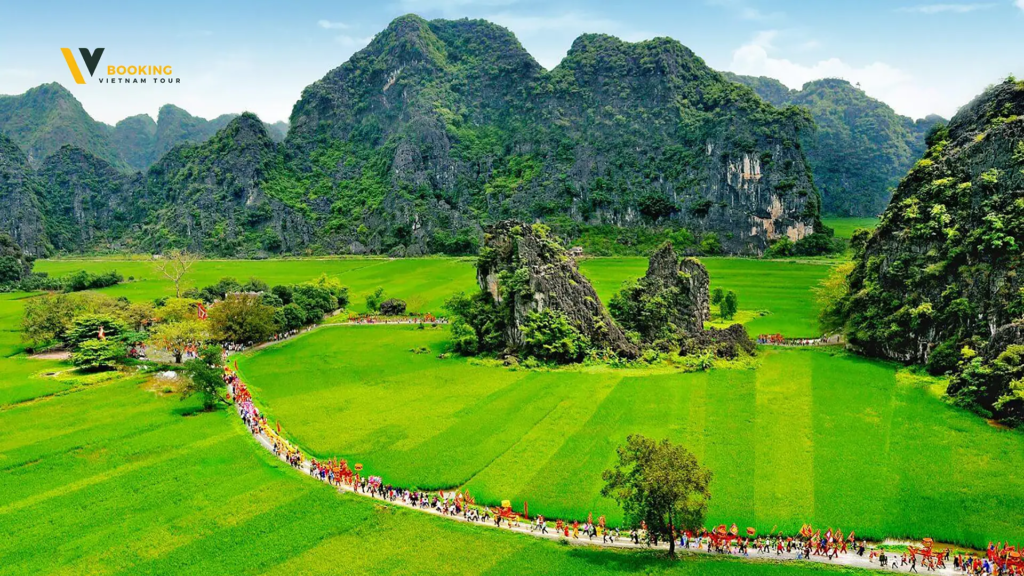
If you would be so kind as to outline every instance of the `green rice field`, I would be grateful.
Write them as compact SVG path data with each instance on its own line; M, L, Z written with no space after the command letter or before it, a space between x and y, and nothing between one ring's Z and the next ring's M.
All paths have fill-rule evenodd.
M479 574L518 571L549 574L795 575L852 572L818 565L757 563L692 555L674 563L651 553L603 551L586 547L568 547L486 527L466 525L407 510L386 507L357 496L341 494L279 462L259 446L230 411L189 415L197 406L161 392L161 387L141 378L124 378L0 409L0 527L0 574L338 574Z
M878 225L879 219L870 217L864 218L844 217L842 218L822 218L823 223L834 230L836 237L842 239L850 239L854 231L861 228L865 229L872 230Z
M199 287L215 283L226 275L243 280L254 276L272 284L302 282L324 273L340 278L350 289L353 311L364 311L364 297L379 286L385 288L389 294L406 300L411 311L441 313L444 300L455 292L476 289L472 259L353 259L308 259L252 261L214 260L198 262L188 276L186 285ZM810 288L827 275L830 264L730 258L702 258L709 271L712 286L737 291L742 318L748 318L747 327L752 334L778 332L791 337L818 337L817 310ZM35 270L58 276L82 269L97 273L114 270L135 280L105 289L101 292L134 300L150 299L173 295L173 285L153 270L152 262L138 260L40 260ZM603 302L607 302L624 281L642 276L646 272L647 258L596 258L583 260L579 268L592 282Z
M393 482L424 487L466 486L480 501L528 501L531 511L553 516L618 515L617 507L599 496L600 473L625 435L636 431L685 443L715 473L710 521L791 530L808 521L870 536L911 536L982 545L989 539L1020 539L1024 518L1024 435L995 428L940 401L942 382L855 357L818 350L765 350L756 366L683 375L668 367L639 370L592 369L517 371L459 358L439 359L448 330L390 326L329 326L238 359L259 403L290 437L316 455L348 457ZM821 565L760 563L690 555L675 563L653 554L569 547L389 507L331 490L266 455L228 410L196 414L197 402L181 400L165 382L131 374L83 375L63 361L27 358L18 327L27 294L0 294L0 518L0 574L359 573L402 574L414 573L703 574L789 574L853 572ZM227 275L279 283L303 281L326 271L350 286L356 311L367 292L380 285L421 311L439 311L448 294L475 287L469 260L334 259L198 262L188 282L201 287ZM817 333L811 287L828 272L829 264L706 258L713 285L736 290L750 332ZM169 296L173 288L144 261L66 260L37 262L37 271L116 270L137 280L102 291L136 300ZM644 258L586 259L580 266L606 301L624 280L644 274Z
M990 540L1024 538L1024 435L997 429L977 417L948 407L940 399L943 382L842 353L801 349L764 351L758 369L724 369L680 375L669 368L642 370L595 368L549 371L512 370L457 358L437 359L445 347L446 330L395 326L336 326L321 329L241 358L240 369L269 416L281 422L286 434L319 457L343 456L400 485L433 488L467 487L478 499L494 503L507 499L551 517L619 516L617 506L599 495L601 471L611 465L615 448L630 432L669 438L687 445L714 474L709 522L795 531L806 522L877 538L911 536L982 546Z

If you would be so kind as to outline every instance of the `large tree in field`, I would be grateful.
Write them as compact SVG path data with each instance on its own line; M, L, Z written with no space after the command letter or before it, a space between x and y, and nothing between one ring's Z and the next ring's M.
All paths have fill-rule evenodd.
M197 254L184 250L173 249L169 251L160 258L155 264L156 271L174 283L176 297L181 297L181 284L185 275L193 265L199 258Z
M218 341L241 343L252 342L256 343L264 341L279 329L275 319L276 309L263 303L259 295L248 293L227 294L224 300L211 307L209 314L209 322L214 336Z
M669 555L674 556L675 550L673 530L696 530L703 526L710 497L709 489L712 473L700 465L695 457L683 446L673 444L666 439L660 442L636 434L628 436L626 444L617 449L618 460L613 467L602 474L606 483L601 495L615 499L623 509L627 522L635 527L644 521L650 534L660 534L669 540Z

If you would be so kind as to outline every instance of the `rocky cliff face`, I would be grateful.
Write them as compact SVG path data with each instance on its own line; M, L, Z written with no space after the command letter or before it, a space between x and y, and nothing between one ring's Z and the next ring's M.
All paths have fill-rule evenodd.
M233 255L256 255L282 251L296 252L311 242L315 232L302 214L267 195L261 186L265 176L277 161L276 147L262 123L255 115L247 113L234 119L211 139L201 144L177 146L149 170L133 192L145 205L153 207L141 228L129 238L142 250L157 251L167 248L172 240L208 254Z
M790 90L780 82L771 78L743 76L725 73L729 79L752 88L764 99L778 107L793 105L807 109L815 121L816 130L801 132L801 140L822 198L822 214L842 216L876 216L884 210L891 196L891 191L926 149L925 137L930 127L946 122L941 117L933 116L916 121L897 114L887 105L868 96L859 88L844 80L826 79L809 82L799 90Z
M45 256L49 251L49 247L44 229L42 213L38 198L38 187L27 158L18 146L4 135L0 134L0 232L5 232L28 254L35 257Z
M268 187L281 201L310 208L333 234L377 251L436 251L462 232L476 236L478 223L506 218L628 226L683 225L699 235L715 233L728 253L761 253L771 240L787 236L796 241L818 229L818 198L798 144L798 134L811 124L800 112L775 110L746 89L730 83L678 42L662 38L633 45L605 35L584 35L577 40L564 61L551 73L542 69L507 30L483 21L430 21L409 15L398 19L346 63L306 89L293 111L286 149L293 164Z
M146 206L133 193L142 178L125 175L103 160L78 148L66 146L45 160L36 177L39 183L39 195L43 208L47 238L55 250L69 252L117 248L134 226L145 218Z
M512 314L506 325L506 340L510 348L517 348L523 345L521 327L530 313L550 309L564 315L571 324L599 348L607 348L626 358L636 358L639 354L638 348L630 342L608 314L590 283L578 270L575 262L555 239L548 236L545 227L528 225L514 221L502 221L487 230L477 269L477 279L481 290L489 292L499 306L510 306Z
M952 346L976 336L986 341L998 328L1024 315L1020 270L1024 245L1024 97L1024 83L1008 81L987 91L965 107L949 122L948 131L937 134L929 151L901 182L876 231L856 255L856 267L850 277L850 290L846 303L850 342L871 354L909 362L925 362L934 346L943 342Z

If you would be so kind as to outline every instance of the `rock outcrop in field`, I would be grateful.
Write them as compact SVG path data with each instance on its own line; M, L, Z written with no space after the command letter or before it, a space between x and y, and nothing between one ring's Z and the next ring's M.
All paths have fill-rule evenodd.
M530 313L549 309L563 315L572 326L599 348L607 348L626 358L636 358L640 351L625 335L608 313L591 284L578 270L575 262L555 239L549 236L544 225L530 225L515 221L502 221L488 229L477 267L477 279L481 290L488 292L499 306L506 306L511 309L511 316L504 327L508 347L514 349L523 346L522 327Z

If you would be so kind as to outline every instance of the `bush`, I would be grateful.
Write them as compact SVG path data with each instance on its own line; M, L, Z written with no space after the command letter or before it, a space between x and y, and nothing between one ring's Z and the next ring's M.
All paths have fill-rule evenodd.
M120 283L125 279L115 271L99 274L92 274L83 270L81 270L57 280L63 284L63 290L66 292L75 292L79 291L97 289L113 286Z
M717 233L711 232L704 235L699 246L701 252L706 255L714 255L721 254L723 250L722 245Z
M464 319L458 318L451 325L451 336L454 351L460 354L469 356L477 353L479 348L479 342L476 331Z
M390 298L381 303L379 307L381 315L403 315L406 311L406 302L400 299Z
M368 312L376 313L380 312L380 306L385 298L385 293L383 287L379 287L365 297L366 306Z
M931 374L937 376L941 376L956 370L961 357L960 348L955 340L949 340L940 344L933 349L929 355L926 365L926 370Z
M91 339L79 343L71 357L73 365L83 370L94 371L109 370L114 369L125 361L127 357L127 349L124 343L116 340L109 339L105 340Z
M567 321L565 315L548 309L542 311L530 313L522 325L523 351L525 355L535 357L540 360L561 363L579 362L585 357L590 348L590 341Z
M788 237L784 236L772 243L765 256L772 258L776 258L793 256L796 252L794 244Z

